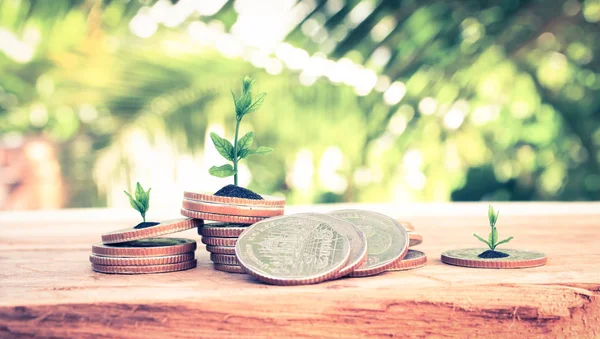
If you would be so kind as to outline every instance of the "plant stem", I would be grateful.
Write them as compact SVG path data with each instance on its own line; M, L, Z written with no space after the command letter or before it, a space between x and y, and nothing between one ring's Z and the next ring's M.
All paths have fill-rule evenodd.
M238 166L238 135L239 127L241 120L242 119L235 119L237 120L236 125L234 141L234 146L233 167L235 172L234 177L234 185L237 186L238 184L238 177L237 172Z

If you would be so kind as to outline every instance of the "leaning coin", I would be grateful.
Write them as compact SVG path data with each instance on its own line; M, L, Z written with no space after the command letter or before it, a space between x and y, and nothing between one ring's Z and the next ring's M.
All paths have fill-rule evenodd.
M211 253L210 258L213 263L223 264L230 265L238 265L239 267L239 263L235 255L231 255L219 254Z
M89 258L91 263L99 265L118 266L139 266L160 265L171 264L189 261L194 259L195 253L193 252L188 252L188 253L166 256L158 256L141 258L121 257L113 257L99 256L92 253Z
M111 244L156 237L161 235L179 232L196 227L202 226L203 222L204 221L196 219L185 218L181 219L178 219L160 222L161 223L141 223L134 227L124 229L101 235L103 244Z
M406 233L408 233L410 241L409 246L410 247L416 246L422 243L423 241L423 237L422 235L418 233L413 231L410 231Z
M353 224L342 219L330 215L315 213L303 213L301 214L296 214L296 216L308 215L328 222L336 222L341 227L346 228L346 233L350 242L351 248L350 257L347 263L333 279L342 277L347 275L354 271L356 268L361 266L365 261L367 257L367 241L363 232Z
M106 245L106 244L99 243L92 246L92 253L100 256L121 257L140 257L167 256L196 251L196 240L181 238L150 238L148 239L138 240L127 242Z
M215 270L223 271L224 272L233 273L246 274L246 272L241 266L235 265L229 265L214 263L213 266Z
M284 215L284 207L271 207L249 206L239 206L226 204L197 201L188 199L184 199L182 203L182 208L199 212L211 213L223 215L232 215L250 217L254 216L257 217L268 217Z
M230 215L226 215L211 213L199 212L186 209L182 208L180 211L181 215L192 218L206 220L222 222L239 223L248 224L252 224L267 218L263 217L251 217Z
M493 258L480 258L479 255L487 250L483 248L469 248L467 249L461 249L446 251L441 254L441 261L447 264L466 267L477 268L513 269L516 268L527 268L541 266L545 265L547 261L547 256L542 252L522 250L512 249L502 249L498 251L508 255L507 257Z
M244 231L248 228L249 224L229 223L210 223L198 228L198 234L202 236L217 237L237 237Z
M211 253L226 254L231 255L235 255L235 247L233 246L216 246L206 245L206 250Z
M103 273L116 274L137 274L160 273L179 271L190 269L196 267L197 261L195 259L190 261L172 264L161 265L141 266L112 266L92 264L92 269L97 272Z
M414 269L422 267L426 265L427 261L427 257L424 252L419 251L415 250L408 250L407 254L403 259L396 262L392 267L387 269L387 271L400 271Z
M231 247L235 246L237 241L238 241L238 238L229 238L213 237L209 237L205 236L201 238L202 243L206 245L217 246L222 246Z
M296 216L295 215L271 218L252 225L248 230L241 234L236 245L236 255L241 266L251 275L264 282L279 285L296 285L316 283L335 277L346 264L350 255L350 243L348 239L347 229L336 220L327 221L309 216Z
M406 229L393 219L389 217L375 212L360 210L339 210L327 214L341 218L354 224L364 233L367 239L367 246L368 252L366 262L351 273L349 276L356 277L360 277L374 275L383 272L392 266L396 260L400 260L405 256L408 249L409 239Z

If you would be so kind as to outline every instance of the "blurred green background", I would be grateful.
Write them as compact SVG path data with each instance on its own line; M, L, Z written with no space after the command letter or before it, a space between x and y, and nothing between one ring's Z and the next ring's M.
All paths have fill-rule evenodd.
M138 181L153 188L152 204L167 206L179 204L182 190L215 191L233 179L213 179L207 168L224 163L206 136L212 130L232 140L235 124L230 88L238 92L244 74L257 78L256 90L268 93L262 108L244 118L240 133L254 130L256 144L276 148L272 155L242 160L240 183L260 193L286 196L290 204L332 202L519 200L600 200L600 0L507 0L381 1L196 0L126 1L64 0L42 1L0 0L0 136L2 180L0 209L22 209L128 205L123 191Z

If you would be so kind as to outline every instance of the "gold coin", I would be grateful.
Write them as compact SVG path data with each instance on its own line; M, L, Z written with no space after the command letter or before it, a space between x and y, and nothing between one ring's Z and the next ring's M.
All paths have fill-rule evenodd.
M196 259L190 261L172 264L161 265L141 266L113 266L92 264L92 269L97 272L103 273L116 274L138 274L161 273L180 271L187 270L196 267L197 263Z
M189 261L194 259L195 252L188 252L188 253L165 256L157 256L141 258L123 257L113 257L99 256L92 253L89 258L91 263L99 265L116 266L141 266L160 265L171 264Z
M150 238L148 239L138 240L127 242L112 244L106 244L100 243L92 245L92 253L99 256L118 257L143 257L166 256L180 254L195 251L197 245L195 240L180 238Z

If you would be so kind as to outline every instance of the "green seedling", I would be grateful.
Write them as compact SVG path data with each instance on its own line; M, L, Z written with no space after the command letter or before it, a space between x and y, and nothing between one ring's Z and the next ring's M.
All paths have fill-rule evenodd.
M231 176L234 176L234 185L238 185L238 161L250 155L265 155L272 152L273 148L262 146L255 149L250 149L254 139L254 134L252 131L248 132L238 140L239 127L243 117L247 114L255 111L260 107L264 100L266 93L261 93L253 97L252 94L252 87L255 81L254 79L245 76L242 82L242 90L240 96L236 97L235 93L232 91L233 100L235 106L236 120L235 135L233 144L229 141L219 136L215 133L211 133L210 136L216 149L226 160L231 161L234 165L228 164L220 166L213 166L209 169L209 173L214 176L223 178Z
M129 197L131 206L138 211L141 215L145 224L146 220L146 213L149 208L150 187L146 192L142 187L138 181L136 186L135 195L135 199L131 194L126 191L123 192Z
M497 246L508 242L514 238L512 236L501 241L498 241L499 238L497 229L495 225L498 219L499 211L494 211L493 206L489 205L488 213L488 217L491 229L491 231L488 237L488 240L486 240L474 233L473 235L478 239L488 245L488 246L493 252Z

